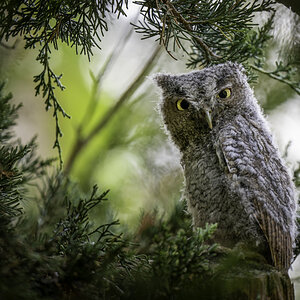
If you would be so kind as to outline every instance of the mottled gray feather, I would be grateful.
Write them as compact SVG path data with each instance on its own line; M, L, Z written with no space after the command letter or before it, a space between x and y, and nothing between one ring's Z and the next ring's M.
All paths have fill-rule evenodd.
M231 247L241 242L258 251L277 267L286 270L290 267L292 256L292 247L295 236L295 199L293 183L274 143L265 119L249 85L243 69L240 65L228 62L223 64L185 74L176 75L158 74L153 78L162 90L162 98L160 104L160 110L165 124L166 130L181 153L181 163L183 168L185 180L185 193L195 226L203 226L207 223L218 223L218 228L214 240L225 246ZM185 99L190 106L182 111L175 106L179 99ZM230 89L232 95L227 99L222 99L216 95L226 88ZM208 127L207 110L211 116L213 128Z

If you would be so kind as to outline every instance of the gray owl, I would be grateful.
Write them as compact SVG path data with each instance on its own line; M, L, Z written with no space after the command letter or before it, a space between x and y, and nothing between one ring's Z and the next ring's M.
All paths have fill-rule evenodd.
M162 90L162 98L159 105L166 129L181 154L181 162L185 179L185 193L195 226L201 227L208 223L218 223L218 228L214 237L215 241L226 247L232 247L240 243L264 255L269 262L281 270L289 270L292 257L292 248L295 236L295 196L294 187L289 174L274 143L266 121L249 85L242 65L229 62L181 75L157 74L153 79Z

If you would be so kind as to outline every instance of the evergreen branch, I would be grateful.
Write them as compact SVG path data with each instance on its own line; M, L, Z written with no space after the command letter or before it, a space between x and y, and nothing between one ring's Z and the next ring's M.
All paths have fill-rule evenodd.
M191 26L189 22L187 22L183 16L178 12L172 3L168 0L162 0L163 3L165 3L171 13L177 22L180 22L187 31L192 32L193 32L192 26ZM203 50L205 54L206 63L209 64L210 64L211 60L210 57L219 58L221 57L217 55L203 42L203 41L200 37L196 35L195 37L193 34L192 38L196 41L195 42L199 44L199 45Z
M252 4L244 0L239 1L235 0L201 1L192 0L186 1L177 1L163 0L157 1L146 0L142 1L135 1L134 3L141 6L141 13L144 19L134 26L137 32L143 34L143 38L148 38L158 36L160 41L164 46L168 53L170 53L168 49L170 43L173 38L173 52L178 46L190 56L191 62L189 65L194 67L205 66L230 60L242 62L248 59L250 45L244 51L236 52L237 48L242 46L255 24L251 23L255 13L263 11L273 11L272 4L274 3L270 0L265 0L259 3L255 0ZM191 51L186 48L190 45Z
M111 0L97 1L71 0L64 2L54 0L46 1L30 1L24 0L20 1L6 0L0 7L0 41L2 46L2 41L19 35L24 36L25 42L25 49L35 48L37 45L41 45L37 59L43 67L42 72L34 77L34 80L37 84L35 88L37 96L40 92L45 100L46 111L52 106L56 126L55 135L54 148L57 148L60 162L60 166L62 166L62 154L59 139L62 135L61 129L59 123L59 113L64 117L69 117L60 104L54 93L55 86L62 90L65 88L60 81L62 75L58 76L55 74L49 64L51 50L51 46L58 51L58 41L75 48L76 54L83 54L87 55L89 60L94 46L100 48L101 37L108 29L106 20L107 14L112 13L118 16L122 15L126 15L123 8L123 4L128 8L128 0Z
M4 95L4 82L0 82L0 141L1 145L0 150L0 232L7 230L7 225L13 221L13 218L20 215L22 211L20 204L22 197L21 191L22 181L22 175L20 171L16 166L19 161L23 159L29 151L29 147L19 147L10 141L15 136L11 131L11 127L15 125L15 119L18 117L17 113L21 105L14 105L9 102L12 98L12 94Z
M93 208L97 206L102 202L106 200L107 191L97 196L97 186L94 186L90 196L88 199L81 199L76 205L69 200L67 202L67 213L66 217L60 220L57 225L55 231L55 236L51 239L55 240L58 246L58 253L61 255L67 255L73 252L75 246L77 251L85 245L85 243L89 242L89 236L93 235L98 232L99 236L97 240L100 247L98 250L106 251L106 248L100 248L102 247L106 247L107 243L111 241L115 242L120 240L120 235L116 235L110 231L111 227L119 224L117 220L100 226L94 230L90 231L91 223L89 220L89 213Z
M296 71L295 69L294 71L292 65L288 63L288 64L285 65L281 62L276 62L276 69L273 71L267 71L262 68L252 64L250 64L250 67L257 71L270 77L271 78L281 82L287 85L293 89L296 93L300 95L300 82L295 80L292 80L292 76L293 72L295 75Z
M23 158L28 152L28 148L26 147L22 148L1 146L0 149L0 195L1 193L0 202L0 226L7 223L11 222L13 217L17 216L21 213L22 209L20 206L20 202L22 197L20 192L19 187L22 181L21 174L17 168L15 168L16 162Z
M0 82L0 140L2 144L6 144L14 135L11 130L12 126L16 125L15 124L15 121L18 115L18 111L21 107L23 105L19 104L19 105L10 104L10 102L12 98L12 94L10 93L6 95L4 95L4 91L5 82L3 81L4 82Z
M49 64L49 57L48 53L50 50L48 44L45 44L40 51L37 59L43 66L42 72L38 75L34 76L34 80L37 84L35 88L36 92L36 96L42 92L42 96L47 99L45 100L46 110L49 110L50 107L53 107L53 115L55 119L56 130L55 131L55 140L53 148L57 148L59 156L60 166L61 168L63 163L62 159L61 146L60 148L59 138L62 137L62 132L59 123L59 112L64 117L71 118L64 110L58 101L54 93L55 85L63 91L65 88L62 84L60 80L62 75L58 76L54 73Z
M77 135L75 142L68 160L65 166L65 173L69 174L77 157L86 146L95 136L101 132L101 131L114 116L137 89L140 85L146 76L151 70L154 66L159 53L160 53L160 47L156 47L152 54L149 58L145 64L143 68L132 83L127 89L120 97L114 105L107 112L95 127L91 131L86 137L80 136L82 135Z

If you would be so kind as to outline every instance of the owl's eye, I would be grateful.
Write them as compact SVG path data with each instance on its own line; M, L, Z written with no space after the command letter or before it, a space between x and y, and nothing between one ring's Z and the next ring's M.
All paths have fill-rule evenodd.
M189 102L183 99L181 99L177 101L176 104L177 109L181 111L188 109L189 105L190 105Z
M231 95L231 90L228 88L223 89L220 93L219 91L218 98L225 99L230 97Z

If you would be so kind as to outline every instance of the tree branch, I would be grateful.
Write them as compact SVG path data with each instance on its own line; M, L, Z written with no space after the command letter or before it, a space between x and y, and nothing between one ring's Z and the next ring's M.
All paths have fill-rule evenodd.
M176 20L182 24L184 28L190 32L193 40L196 41L204 52L207 63L210 63L211 59L211 57L220 58L220 56L216 55L202 40L199 36L194 36L194 31L192 27L191 26L190 22L186 21L184 17L178 12L172 3L168 0L162 0L163 3L168 7L169 11L173 16Z
M295 82L293 82L289 80L283 78L277 75L276 75L272 72L267 71L252 64L250 64L250 67L259 72L269 76L269 77L277 80L281 82L286 84L292 88L296 93L300 95L300 88L296 86L295 87Z
M69 174L72 168L77 157L91 140L98 134L100 133L103 128L107 125L112 118L120 109L124 104L133 94L141 84L145 77L151 70L154 66L159 53L160 53L161 47L156 47L141 71L132 83L124 93L120 97L113 107L110 108L104 116L99 122L91 131L86 137L81 137L83 136L78 135L74 146L72 147L72 151L67 162L65 166L65 173Z

